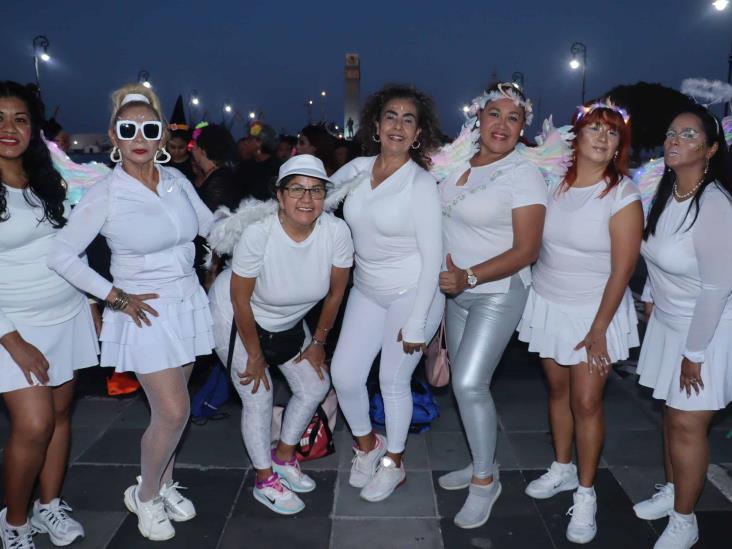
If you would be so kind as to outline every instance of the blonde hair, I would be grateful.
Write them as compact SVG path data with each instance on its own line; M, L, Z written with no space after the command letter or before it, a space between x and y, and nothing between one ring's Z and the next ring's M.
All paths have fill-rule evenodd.
M110 128L114 127L116 121L119 119L121 112L130 107L142 106L151 109L163 124L164 131L162 137L166 142L168 137L167 122L163 116L160 101L157 95L150 89L138 83L131 83L123 86L112 93L112 113L110 121ZM122 105L123 99L130 94L139 94L148 99L149 103L143 101L137 100L130 101Z

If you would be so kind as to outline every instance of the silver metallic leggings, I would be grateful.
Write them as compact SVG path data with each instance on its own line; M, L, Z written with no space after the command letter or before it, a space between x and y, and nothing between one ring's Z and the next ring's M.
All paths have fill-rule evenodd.
M491 477L495 471L495 455L497 436L497 416L494 402L490 392L490 385L493 374L508 343L521 317L528 294L518 276L514 275L508 292L503 294L495 293L490 294L464 293L447 300L446 327L446 341L451 364L452 385L466 433L473 460L473 475L479 478Z

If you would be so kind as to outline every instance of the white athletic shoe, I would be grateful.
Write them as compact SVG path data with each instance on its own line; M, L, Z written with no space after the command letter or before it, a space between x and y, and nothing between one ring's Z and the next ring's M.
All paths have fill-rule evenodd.
M567 514L571 516L566 532L566 536L569 541L574 543L581 544L589 543L595 538L597 531L597 526L595 518L597 507L596 496L589 494L582 494L576 491L573 495L574 505L568 510Z
M138 498L138 492L139 484L135 484L127 488L124 493L124 502L128 510L138 516L138 529L144 537L153 541L162 541L170 539L174 537L175 531L166 513L163 498L159 496L147 502L141 502Z
M562 491L576 490L579 485L576 466L572 463L568 464L561 464L555 461L551 465L547 472L542 475L528 484L525 490L526 494L535 499L545 499L550 498Z
M0 510L0 541L4 549L36 549L32 537L33 533L31 525L27 522L22 526L13 526L8 524L6 520L7 508Z
M316 485L315 481L305 473L303 473L297 460L295 458L293 462L281 464L281 465L272 460L272 469L279 477L282 484L294 492L301 493L305 493L310 492L315 489Z
M696 516L692 513L692 520L688 521L681 517L676 512L672 510L669 516L669 521L667 526L655 544L653 549L690 549L698 540L698 526Z
M293 515L303 510L305 506L304 502L291 490L282 484L277 474L273 473L270 478L263 482L255 481L255 485L253 492L255 499L273 511L283 515Z
M389 497L395 489L406 481L406 475L403 462L398 466L389 456L384 456L374 476L360 492L360 497L365 500L371 502L376 502L381 501Z
M674 485L670 483L665 484L656 484L655 487L657 491L652 497L638 503L633 506L633 510L638 517L645 520L656 520L667 516L673 511L675 496Z
M379 434L375 434L376 440L375 448L368 452L360 451L357 446L353 446L354 454L349 480L349 484L356 488L363 488L373 479L380 461L386 453L386 438Z
M179 491L187 489L176 482L170 481L161 487L159 493L162 498L167 516L171 521L184 522L193 519L196 515L195 507L191 500L183 496ZM138 476L138 483L142 481Z
M470 486L473 473L473 466L471 462L464 468L441 475L438 479L438 483L440 487L446 490L457 490L466 488Z
M468 496L463 506L454 518L455 525L461 528L466 529L478 528L486 523L490 516L492 508L502 491L502 485L495 475L493 482L488 485L482 485L470 484Z
M70 544L79 538L84 537L85 533L83 526L77 521L70 517L67 513L72 511L72 508L63 500L56 498L46 505L42 505L40 500L36 500L33 505L33 513L29 522L36 533L48 533L52 544L56 546L65 546Z

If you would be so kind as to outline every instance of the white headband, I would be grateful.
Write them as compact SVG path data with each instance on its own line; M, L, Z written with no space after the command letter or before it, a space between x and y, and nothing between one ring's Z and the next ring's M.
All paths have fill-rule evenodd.
M531 125L533 118L533 110L531 101L527 99L522 98L514 84L510 83L498 83L498 89L489 92L485 92L473 100L465 116L470 120L474 118L477 121L479 111L483 109L487 103L501 99L509 99L517 106L523 107L525 114L525 125Z
M133 102L141 102L145 103L150 104L150 100L145 96L141 94L136 93L132 93L126 95L121 102L120 107L128 103Z

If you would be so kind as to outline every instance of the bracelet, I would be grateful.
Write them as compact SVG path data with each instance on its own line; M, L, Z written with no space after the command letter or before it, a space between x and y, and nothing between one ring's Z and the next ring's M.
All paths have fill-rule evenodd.
M325 345L325 341L318 340L317 338L313 337L312 338L310 344L312 345L316 345L323 346Z
M128 306L129 302L129 295L121 289L117 289L117 296L113 302L107 302L110 308L115 311L119 311L124 310Z

